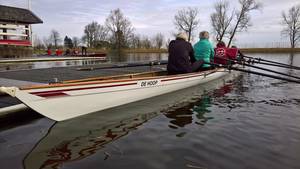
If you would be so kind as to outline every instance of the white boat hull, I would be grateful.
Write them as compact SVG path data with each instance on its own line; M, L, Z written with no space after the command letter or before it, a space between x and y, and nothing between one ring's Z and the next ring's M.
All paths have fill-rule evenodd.
M228 70L222 69L218 69L213 71L203 72L172 76L164 76L153 78L125 80L120 82L83 84L81 85L47 88L23 90L16 90L10 94L14 95L26 105L41 114L49 118L57 121L61 121L90 113L95 112L114 107L144 99L160 95L182 89L208 82L222 77L229 73Z

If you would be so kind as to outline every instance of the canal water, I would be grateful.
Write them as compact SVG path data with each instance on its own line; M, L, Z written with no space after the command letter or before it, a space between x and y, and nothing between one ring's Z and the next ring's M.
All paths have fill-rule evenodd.
M5 125L0 127L0 160L1 168L14 169L46 169L50 168L61 169L97 169L101 168L122 169L126 168L147 169L181 168L197 169L300 169L300 85L254 75L242 73L226 77L226 81L222 79L214 81L202 86L198 86L157 97L84 116L63 122L56 123L46 118L36 117L32 120L24 121L20 124ZM286 54L253 54L254 57L260 57L298 66L300 65L300 55L291 56ZM275 69L276 70L300 77L300 70ZM136 60L134 55L131 60Z
M104 60L90 59L78 60L56 61L47 61L35 62L13 63L7 63L1 64L0 62L0 72L11 71L25 70L40 69L55 68L64 67L85 66L93 66L98 65L104 63L120 63L127 62L125 63L141 62L154 61L163 60L167 60L169 54L165 53L150 53L146 54L140 53L125 53L120 56L113 55L115 54L113 53L109 53L106 61ZM45 56L40 56L43 57Z

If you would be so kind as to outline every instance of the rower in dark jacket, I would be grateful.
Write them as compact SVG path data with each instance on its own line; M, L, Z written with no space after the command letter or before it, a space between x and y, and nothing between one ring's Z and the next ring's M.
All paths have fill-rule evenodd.
M186 33L182 32L183 33L179 33L176 37L176 40L173 40L170 42L168 51L169 53L167 69L168 70L168 74L172 75L177 74L189 73L197 71L202 67L203 61L196 61L194 57L194 51L192 45L186 40L188 39Z

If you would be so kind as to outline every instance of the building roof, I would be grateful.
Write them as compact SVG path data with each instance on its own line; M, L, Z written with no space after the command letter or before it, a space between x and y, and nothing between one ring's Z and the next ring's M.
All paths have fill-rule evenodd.
M21 8L12 7L0 5L0 22L5 22L23 24L32 24L43 23L43 21L32 12L30 10Z

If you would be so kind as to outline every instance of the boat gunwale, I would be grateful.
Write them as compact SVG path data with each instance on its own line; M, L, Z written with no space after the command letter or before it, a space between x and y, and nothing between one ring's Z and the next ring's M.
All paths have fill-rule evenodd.
M128 78L124 79L119 79L99 80L94 80L79 82L70 83L66 83L62 82L63 83L52 84L36 85L25 87L21 87L20 90L25 90L44 89L49 89L54 88L78 86L87 85L105 84L114 83L118 83L134 81L147 80L159 79L163 79L163 81L177 80L178 76L180 79L189 78L190 76L197 75L201 76L202 75L209 74L217 72L223 68L218 68L216 69L209 70L203 71L190 73L171 75L154 76L146 77L136 77L135 79L133 76L140 75L148 73L151 74L151 73L156 74L154 73L165 72L163 71L157 71L142 73L128 74L117 76L112 76L102 77L104 78L114 78L128 76ZM130 78L131 76L134 78ZM102 78L101 77L97 77L100 78ZM84 80L86 79L81 79Z

